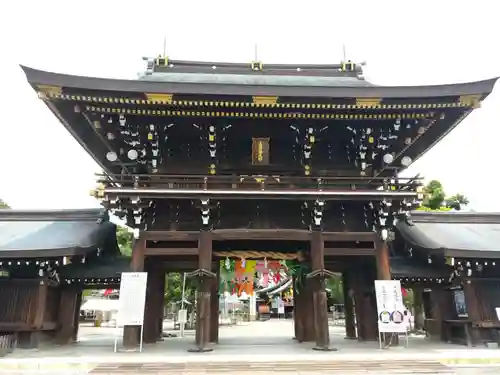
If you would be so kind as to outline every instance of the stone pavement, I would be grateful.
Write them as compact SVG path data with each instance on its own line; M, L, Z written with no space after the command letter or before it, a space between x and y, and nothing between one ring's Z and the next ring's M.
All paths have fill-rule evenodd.
M299 344L291 339L293 332L293 322L284 320L271 322L253 322L231 327L221 327L219 344L214 346L214 352L199 354L186 352L193 345L194 332L187 332L185 337L166 338L162 343L145 345L143 352L113 352L114 338L121 335L120 330L112 328L81 327L79 343L71 346L59 347L52 346L36 350L16 350L9 356L0 360L0 374L115 374L219 374L242 373L263 374L267 373L290 374L334 373L339 374L448 374L471 375L476 374L500 374L500 349L470 349L462 346L432 343L422 337L410 337L408 349L403 347L380 350L377 343L371 342L360 343L352 340L345 340L343 327L331 327L331 342L339 351L325 353L312 351L312 343Z

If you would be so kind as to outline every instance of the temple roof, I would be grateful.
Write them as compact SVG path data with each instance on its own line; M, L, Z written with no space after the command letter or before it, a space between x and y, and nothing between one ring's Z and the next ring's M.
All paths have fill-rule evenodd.
M391 275L394 277L428 278L447 278L450 274L451 270L446 266L437 266L433 264L423 264L414 259L401 257L391 257L390 262Z
M108 215L104 209L85 209L83 210L52 210L36 211L14 210L0 210L0 258L31 258L60 257L76 255L85 255L100 248L103 255L109 256L119 253L116 237L116 225L108 221Z
M275 95L285 97L317 97L340 98L372 98L376 97L389 98L446 97L468 95L488 95L492 90L497 78L470 83L426 86L376 86L354 76L334 74L327 70L322 70L312 64L308 68L300 71L284 70L271 71L267 73L261 72L252 72L247 66L248 74L244 74L241 69L229 70L238 74L225 72L215 69L209 72L205 70L180 70L173 69L142 76L141 79L130 80L99 78L53 73L22 66L29 82L34 86L45 85L61 87L69 89L100 90L104 91L138 93L163 93L219 95ZM311 71L309 75L307 69Z
M104 259L100 262L85 264L80 263L70 264L61 268L61 277L65 279L102 279L120 278L122 272L131 272L130 263L131 265L131 258L127 257L121 257Z
M410 219L406 222L398 222L397 227L398 231L407 242L415 247L431 251L442 252L445 256L460 257L495 258L500 257L500 213L454 212L423 212L417 211L412 213Z

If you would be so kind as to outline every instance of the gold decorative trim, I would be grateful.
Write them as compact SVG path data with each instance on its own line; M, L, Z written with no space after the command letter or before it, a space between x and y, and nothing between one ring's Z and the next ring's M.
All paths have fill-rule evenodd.
M253 61L251 64L251 70L256 71L262 71L263 69L263 65L261 61Z
M102 107L86 106L86 110L90 112L113 114L160 116L185 117L221 117L244 118L263 118L286 119L308 119L329 120L333 119L338 120L360 120L358 119L371 120L404 119L414 119L431 118L435 115L434 112L418 113L406 113L360 114L332 113L325 114L313 113L273 113L251 112L215 111L165 110L145 109L110 107Z
M101 199L104 198L105 194L104 192L105 186L102 184L97 184L96 188L90 191L90 196L91 196L97 199Z
M273 108L290 109L332 109L336 110L355 109L362 109L371 108L364 104L346 104L324 103L281 103L277 102L278 96L274 104L264 103L236 101L195 100L173 100L173 94L145 94L151 95L151 99L147 99L101 96L71 95L67 94L53 94L49 93L46 95L54 99L95 103L123 104L132 105L167 105L175 107L205 107L228 108L256 108L264 106L272 106ZM380 104L375 107L377 109L401 109L405 110L438 109L468 107L464 102L458 101L457 102L433 103L386 104ZM166 95L160 98L156 95ZM263 98L274 98L275 97L264 97Z
M173 100L173 94L166 94L150 93L146 93L145 95L147 99L148 102L153 102L150 104L172 104Z
M266 251L239 250L238 250L232 251L217 251L213 253L215 256L223 258L228 257L228 258L249 259L264 259L289 260L293 260L295 259L300 260L304 260L304 256L303 252L289 253Z
M364 108L368 108L379 107L381 104L381 98L356 98L356 106L359 107Z
M264 105L269 106L269 105L273 106L277 104L278 98L277 96L254 96L252 97L253 101L253 104L260 106Z
M270 138L252 138L252 165L269 165L269 144Z
M46 99L50 97L61 96L62 92L62 88L60 86L46 85L37 85L39 99Z
M475 108L479 108L481 105L481 95L464 95L459 97L459 101L463 106Z

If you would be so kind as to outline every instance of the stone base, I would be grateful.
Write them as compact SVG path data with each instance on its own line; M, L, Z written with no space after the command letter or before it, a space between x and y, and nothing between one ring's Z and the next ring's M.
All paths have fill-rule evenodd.
M318 346L311 348L316 351L322 351L327 352L334 351L338 351L338 349L337 348L325 347L321 347Z
M347 336L343 338L346 340L358 340L358 338L356 337L347 337Z
M196 348L188 349L188 352L193 353L202 353L209 352L213 351L213 348L209 348L205 347L206 348Z

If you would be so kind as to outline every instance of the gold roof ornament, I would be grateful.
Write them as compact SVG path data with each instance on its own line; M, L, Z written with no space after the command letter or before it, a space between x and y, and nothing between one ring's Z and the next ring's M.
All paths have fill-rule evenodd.
M173 100L173 94L159 93L145 93L145 95L148 101L156 102L156 104L172 104Z
M262 71L263 69L263 65L261 61L254 61L251 63L251 67L252 71Z
M254 105L260 105L258 106L265 105L276 105L278 100L278 97L276 96L254 96L252 97Z
M45 100L51 97L55 97L61 95L63 89L59 86L49 85L37 85L38 93L39 98L43 100Z
M382 100L380 99L382 98L356 98L356 106L359 107L366 108L370 108L380 106Z
M101 183L99 183L94 189L90 191L90 196L91 196L97 199L101 199L104 198L105 194L104 195L105 185Z
M481 105L481 95L464 95L459 97L459 103L465 106L471 107L474 108L479 108Z

